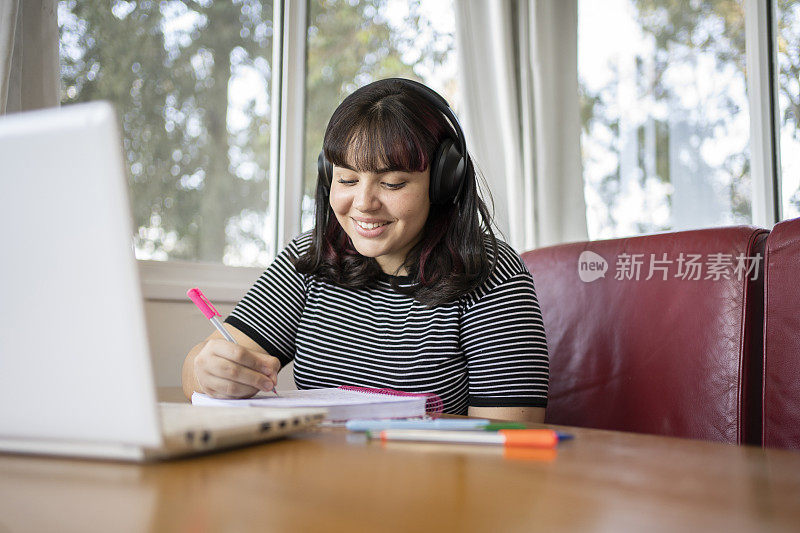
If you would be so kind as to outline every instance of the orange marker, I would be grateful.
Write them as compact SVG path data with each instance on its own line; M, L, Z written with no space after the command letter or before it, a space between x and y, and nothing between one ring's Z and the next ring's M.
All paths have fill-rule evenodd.
M495 432L479 431L456 431L400 429L387 429L379 432L377 436L383 441L405 441L434 442L460 444L475 444L502 445L508 447L547 448L554 448L560 440L572 439L572 435L545 429L508 429ZM370 431L366 433L370 438L374 438Z

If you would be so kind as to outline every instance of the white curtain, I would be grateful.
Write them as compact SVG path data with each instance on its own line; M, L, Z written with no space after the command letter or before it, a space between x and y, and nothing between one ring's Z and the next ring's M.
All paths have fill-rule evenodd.
M579 144L580 132L577 74L577 0L539 0L530 3L525 0L456 0L456 29L460 83L464 108L463 121L470 151L487 180L494 198L497 226L518 251L564 242L588 239Z
M0 0L0 114L59 105L60 80L59 69L57 11L57 0Z

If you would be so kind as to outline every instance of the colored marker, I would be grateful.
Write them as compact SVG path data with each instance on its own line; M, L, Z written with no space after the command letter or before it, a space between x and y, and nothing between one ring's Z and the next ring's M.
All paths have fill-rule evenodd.
M524 424L512 422L502 423L492 423L487 419L437 419L433 420L417 419L352 419L346 423L346 428L353 432L376 431L387 429L416 429L439 430L455 430L460 431L471 430L496 431L502 429L526 429Z
M496 432L484 431L448 431L404 429L389 429L380 431L377 435L367 432L369 438L379 438L383 441L409 441L466 444L502 445L508 447L554 448L560 440L572 439L572 435L545 429L502 429Z
M221 317L221 315L203 293L199 288L195 287L187 291L187 295L200 310L206 318L210 320L215 327L223 336L226 340L232 343L237 344L233 337L227 331L217 317ZM273 389L274 394L279 397L277 390Z
M387 429L408 429L453 430L475 430L482 429L491 422L486 419L437 419L433 420L415 419L351 419L346 424L346 428L350 431L358 432L371 431L377 431Z
M204 315L215 327L223 336L228 342L236 343L232 336L227 331L217 317L222 317L210 301L206 297L199 288L195 287L187 291L187 295L200 310Z

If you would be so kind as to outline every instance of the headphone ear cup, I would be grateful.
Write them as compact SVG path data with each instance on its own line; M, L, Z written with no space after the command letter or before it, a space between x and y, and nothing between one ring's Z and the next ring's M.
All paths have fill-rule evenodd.
M451 201L455 203L463 182L466 164L464 156L460 153L458 145L451 139L447 137L438 147L431 164L430 199L433 204L443 204Z
M320 151L318 158L318 181L323 186L325 193L325 197L329 196L331 184L333 167L331 163L327 161L323 151Z

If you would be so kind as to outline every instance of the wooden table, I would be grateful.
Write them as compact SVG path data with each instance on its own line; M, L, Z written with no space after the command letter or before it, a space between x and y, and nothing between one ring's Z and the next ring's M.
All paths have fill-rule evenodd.
M569 427L576 439L562 444L557 452L508 455L496 448L368 442L339 428L320 428L282 441L196 458L142 466L106 462L0 455L0 532L33 531L117 532L122 531L348 531L578 531L800 531L800 453Z

